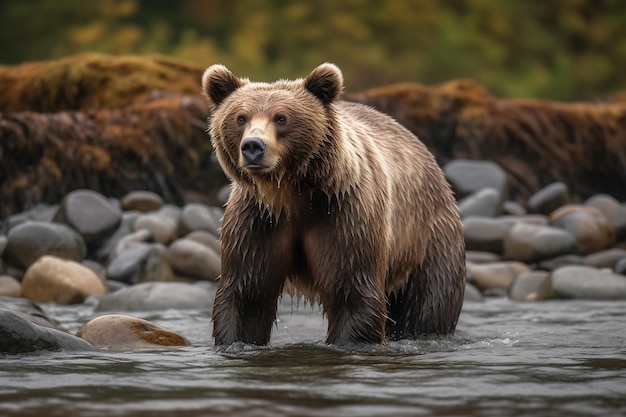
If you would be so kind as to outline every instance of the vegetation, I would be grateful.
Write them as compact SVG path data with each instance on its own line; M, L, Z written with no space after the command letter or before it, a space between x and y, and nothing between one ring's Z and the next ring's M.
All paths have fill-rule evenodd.
M535 97L562 100L591 100L626 89L626 10L621 0L554 0L545 2L522 0L182 0L99 0L78 2L74 0L3 0L0 4L0 37L3 41L0 63L6 65L27 61L57 58L88 51L116 54L164 54L204 65L221 61L239 74L262 80L305 75L311 68L323 61L336 62L344 71L350 91L391 83L406 81L432 84L458 78L473 78L500 96Z

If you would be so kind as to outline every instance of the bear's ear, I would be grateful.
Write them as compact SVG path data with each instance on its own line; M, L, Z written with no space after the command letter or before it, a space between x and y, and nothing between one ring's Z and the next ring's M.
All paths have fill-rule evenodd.
M304 87L321 101L325 106L331 104L341 94L343 87L343 76L340 69L336 65L329 63L324 63L317 67L308 75L304 81Z
M206 69L202 77L202 91L207 98L211 101L213 105L217 106L227 97L238 88L245 84L244 81L237 77L223 65L219 64L215 64Z

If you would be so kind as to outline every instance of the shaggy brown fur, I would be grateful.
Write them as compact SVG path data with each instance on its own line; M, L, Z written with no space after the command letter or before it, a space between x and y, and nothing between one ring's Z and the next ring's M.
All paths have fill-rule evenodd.
M222 224L222 274L213 310L215 344L219 346L239 342L267 345L276 315L277 299L286 288L322 305L329 322L327 342L337 344L360 343L381 343L388 339L414 338L428 334L449 334L454 331L462 303L465 280L464 245L459 217L451 191L433 157L419 140L392 119L365 106L338 101L343 85L342 73L333 65L324 63L303 80L254 83L238 78L220 64L208 68L203 77L203 90L214 110L211 123L211 137L221 165L234 182Z

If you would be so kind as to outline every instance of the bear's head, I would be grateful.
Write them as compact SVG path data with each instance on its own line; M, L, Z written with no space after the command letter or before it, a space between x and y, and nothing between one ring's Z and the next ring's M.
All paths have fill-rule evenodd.
M327 62L314 69L306 78L293 81L282 80L272 83L251 82L247 79L237 77L223 65L214 65L207 68L202 77L202 89L212 108L210 132L214 149L225 172L236 181L259 186L262 182L280 187L282 181L294 184L321 167L317 166L329 149L336 127L336 118L333 104L341 94L343 87L343 77L338 67Z

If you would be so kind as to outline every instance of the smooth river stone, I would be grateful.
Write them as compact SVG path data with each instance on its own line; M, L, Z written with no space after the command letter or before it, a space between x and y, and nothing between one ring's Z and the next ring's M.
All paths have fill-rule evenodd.
M38 324L30 320L27 315L7 309L0 308L0 353L17 354L51 351L94 351L96 350L89 342L77 337L59 330Z
M150 191L138 190L136 191L132 191L123 196L120 200L120 206L123 211L137 211L146 213L161 208L164 204L162 197L155 193Z
M561 228L571 233L575 238L577 242L578 254L585 255L600 251L610 246L615 241L615 231L608 219L600 210L592 207L570 204L559 208L550 215L550 222L553 226Z
M214 298L214 294L208 290L197 285L180 282L147 282L118 290L101 298L96 308L96 311L148 311L172 309L200 309L211 308Z
M62 201L55 217L55 221L68 225L77 231L84 239L88 246L98 246L118 228L122 217L120 208L116 205L112 203L100 193L90 190L75 190L66 195Z
M183 336L175 332L159 326L151 322L131 316L119 314L105 314L91 319L78 329L76 336L87 341L98 349L117 351L129 351L162 347L183 346L189 346L190 342Z
M87 267L77 262L52 256L43 256L28 268L22 281L22 295L27 298L40 303L54 302L58 304L74 304L81 303L90 295L108 293L108 289L96 273Z
M552 290L557 297L569 299L608 300L626 300L626 277L622 275L612 273L585 266L567 266L556 270L552 273L551 278Z
M43 255L53 255L58 257L80 261L86 256L87 250L83 238L67 225L37 221L28 221L11 228L7 238L7 244L4 255L7 262L20 268L27 268Z

